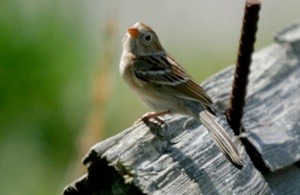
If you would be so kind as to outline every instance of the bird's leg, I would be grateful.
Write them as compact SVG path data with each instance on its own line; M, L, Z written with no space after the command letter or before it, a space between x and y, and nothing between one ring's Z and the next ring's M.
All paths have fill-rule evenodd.
M170 112L168 109L167 111L159 112L149 112L145 114L140 118L136 121L135 120L135 124L137 124L141 122L148 123L146 122L150 122L150 119L152 119L158 123L158 124L162 125L166 125L166 124L163 120L158 117L161 116L171 113Z

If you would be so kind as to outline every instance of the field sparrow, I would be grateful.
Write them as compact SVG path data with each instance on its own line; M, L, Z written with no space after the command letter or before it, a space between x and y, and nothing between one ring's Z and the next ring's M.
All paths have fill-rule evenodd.
M140 96L141 100L155 112L149 113L143 116L141 120L146 121L152 118L160 122L164 122L158 116L175 113L191 116L201 122L209 130L220 149L235 166L242 168L243 161L239 151L223 127L218 124L215 120L214 105L211 99L205 92L187 73L182 66L163 49L156 34L150 27L142 23L138 22L128 29L123 40L123 50L120 62L120 72L123 78L131 88L134 91Z

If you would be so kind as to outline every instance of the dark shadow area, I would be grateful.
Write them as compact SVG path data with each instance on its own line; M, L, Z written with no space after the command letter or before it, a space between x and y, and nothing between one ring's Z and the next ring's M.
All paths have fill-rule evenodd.
M108 166L108 162L103 159L97 161L93 161L88 168L88 175L84 176L78 180L71 184L67 186L64 190L63 194L66 195L112 195L116 194L121 195L126 194L139 195L144 194L133 184L125 184L124 180L121 174L116 171L114 167Z
M247 139L242 137L241 139L240 139L245 148L246 151L255 167L263 174L270 172L270 170L266 165L263 160L260 154L257 150Z

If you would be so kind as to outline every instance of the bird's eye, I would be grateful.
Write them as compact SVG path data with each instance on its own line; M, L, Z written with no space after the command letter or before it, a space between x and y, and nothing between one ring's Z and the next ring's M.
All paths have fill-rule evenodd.
M148 34L149 35L145 35L144 37L144 41L145 40L148 42L150 42L152 38L152 36Z

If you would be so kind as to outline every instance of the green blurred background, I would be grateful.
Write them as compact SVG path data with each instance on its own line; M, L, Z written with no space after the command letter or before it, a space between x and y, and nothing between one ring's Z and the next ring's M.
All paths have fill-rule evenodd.
M96 142L114 134L131 125L133 121L147 111L134 96L121 79L118 72L118 63L121 52L121 40L126 28L139 20L151 25L158 34L165 48L182 63L195 79L199 82L229 65L233 64L235 60L244 5L244 1L194 1L190 0L181 2L155 0L146 2L135 1L117 1L75 0L71 1L45 0L36 1L2 0L0 4L0 152L0 194L59 194L64 186L82 174L85 170L80 161L84 154ZM295 0L280 1L276 0L263 1L256 48L259 49L272 43L272 36L275 32L299 18L300 2Z

